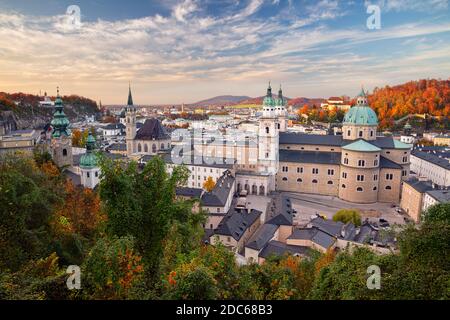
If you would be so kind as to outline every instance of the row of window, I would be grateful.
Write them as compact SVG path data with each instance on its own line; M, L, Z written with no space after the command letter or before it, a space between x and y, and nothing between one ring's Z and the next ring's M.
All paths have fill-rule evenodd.
M313 184L317 184L318 182L318 180L317 179L313 179L312 182ZM331 180L326 183L329 185L333 185L333 180L332 182ZM300 177L299 179L298 177L297 182L302 183L303 181ZM287 177L283 177L282 180L284 181L288 181L288 178Z
M359 131L358 133L358 137L363 137L363 131ZM371 130L370 132L370 136L373 137L374 135L374 131ZM350 136L351 134L351 130L348 130L347 132L347 136Z
M358 167L365 167L366 165L366 161L364 160L358 160ZM375 159L373 162L373 166L378 166L379 162L378 159ZM349 161L349 159L348 158L344 158L344 164L348 165Z
M357 186L356 191L361 192L365 191L364 190L362 187L358 187ZM386 186L385 188L386 190L390 190L392 189L391 186ZM346 185L344 184L343 183L341 187L344 189L346 189ZM377 186L374 186L373 189L373 191L376 191L377 190Z
M334 175L335 172L334 169L328 169L327 171L328 175ZM319 168L312 168L312 173L315 174L319 174ZM304 168L302 167L297 167L297 173L302 173L304 172ZM289 167L285 166L282 166L282 172L287 172L289 171Z
M87 179L88 178L90 178L90 172L86 172ZM99 175L98 171L95 171L95 177L98 177ZM82 170L81 175L83 175L83 171Z
M393 174L389 173L385 176L386 181L387 180L393 180ZM357 181L364 181L365 179L365 175L357 175ZM346 172L343 172L342 174L342 178L346 179L347 177L348 176ZM378 174L374 174L373 176L373 180L376 181L378 180ZM406 171L405 169L402 173L402 176L406 176Z
M157 148L156 144L153 144L152 147L152 151L154 154L157 150ZM144 144L144 152L148 152L148 145L146 144ZM138 145L138 152L142 152L142 147L140 143ZM161 145L161 149L164 149L165 146L163 142ZM169 146L170 148L170 145Z

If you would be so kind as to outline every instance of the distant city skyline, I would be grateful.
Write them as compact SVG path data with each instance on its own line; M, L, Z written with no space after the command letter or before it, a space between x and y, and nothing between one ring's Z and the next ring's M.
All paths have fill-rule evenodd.
M322 0L318 1L294 0L215 0L117 1L95 0L65 1L43 0L38 3L24 0L0 0L0 91L56 94L56 87L60 86L62 95L77 94L108 104L125 104L130 80L135 104L186 104L221 95L242 95L256 97L264 95L269 79L276 90L281 83L287 97L325 98L342 95L355 96L362 85L370 91L377 86L393 85L424 78L448 79L450 75L450 19L449 0L390 0L354 1ZM372 4L381 8L381 29L369 30L365 22L369 16L365 9ZM70 25L65 12L70 5L78 5L81 11L81 25Z

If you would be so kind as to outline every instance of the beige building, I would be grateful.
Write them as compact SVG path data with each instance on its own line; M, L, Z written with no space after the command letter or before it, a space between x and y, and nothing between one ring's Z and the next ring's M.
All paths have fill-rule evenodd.
M434 145L446 146L450 146L450 135L438 135L433 138L433 141Z
M34 130L19 130L15 131L11 131L4 135L0 135L0 154L4 153L11 152L21 151L27 153L31 153L36 145L40 139L40 133Z
M416 222L420 222L421 218L422 210L423 206L424 196L426 192L433 189L431 182L417 179L411 179L404 182L402 188L402 198L400 203L400 207Z
M374 111L368 106L366 94L363 90L357 98L357 105L351 108L345 115L342 131L343 136L321 135L309 135L286 132L280 133L279 150L279 168L276 177L276 190L294 192L300 192L336 196L344 200L357 203L391 202L398 203L400 199L401 181L407 179L409 175L411 145L405 144L390 137L381 137L377 135L378 120Z

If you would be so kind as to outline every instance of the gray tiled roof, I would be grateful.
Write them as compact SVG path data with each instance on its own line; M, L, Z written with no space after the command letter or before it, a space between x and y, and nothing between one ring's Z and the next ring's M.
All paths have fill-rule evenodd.
M204 189L198 188L183 187L180 187L176 188L176 195L178 196L182 196L194 198L200 198L202 194L203 190Z
M253 249L258 250L262 249L274 236L275 233L278 228L278 226L271 224L265 224L261 226L261 227L248 241L246 245L246 247Z
M279 150L279 161L282 162L310 163L325 164L340 164L341 158L341 153L335 152L321 152L309 151L287 150Z
M216 182L214 189L210 192L205 192L201 198L201 202L202 206L224 206L231 195L231 193L235 179L228 169Z
M425 192L428 194L436 200L442 203L450 202L450 191L448 190L431 190Z
M339 135L319 135L299 133L285 132L281 132L279 136L279 144L296 144L315 145L340 146L343 144L343 137Z
M310 222L311 226L316 227L321 230L333 236L337 237L341 235L341 231L344 225L345 224L339 221L327 220L326 220L320 217L319 217L312 219Z
M402 166L382 156L380 158L380 168L398 169L402 169Z
M257 219L261 216L262 212L254 209L249 210L247 209L239 210L235 209L231 209L229 214L222 219L218 226L214 231L214 234L221 235L230 236L238 241L249 227L253 225Z
M415 156L421 159L432 163L445 169L450 170L450 162L449 160L445 158L441 158L437 155L416 150L411 151L411 155Z
M336 241L334 237L327 233L316 227L310 228L295 229L293 233L287 238L290 239L309 240L327 249L331 247Z
M135 138L135 140L159 140L170 139L170 135L168 135L165 129L162 125L159 119L153 118L151 119L147 119L144 123L144 124L137 132Z
M429 190L432 190L432 183L429 181L420 181L419 179L415 178L410 178L410 179L404 182L413 188L420 193L423 193Z
M288 245L285 243L273 240L268 243L260 253L258 256L266 259L271 256L282 256L286 254L297 254L303 256L308 256L310 249L309 247Z
M111 145L106 148L106 150L125 151L127 150L127 147L125 143L115 143Z

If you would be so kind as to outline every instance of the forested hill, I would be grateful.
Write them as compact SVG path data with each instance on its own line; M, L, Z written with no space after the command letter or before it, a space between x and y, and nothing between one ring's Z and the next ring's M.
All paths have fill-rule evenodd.
M444 80L429 79L425 80L413 81L391 87L386 85L384 88L375 88L373 92L369 97L369 101L371 106L377 113L382 125L387 125L394 120L409 114L422 114L426 113L433 116L439 116L445 118L450 118L450 80Z
M52 106L46 107L39 106L39 101L43 100L41 96L23 93L13 93L11 94L0 92L0 111L13 111L18 124L21 129L29 128L46 124L51 118L54 110ZM65 109L64 110L70 121L76 121L95 114L100 111L99 110L96 102L90 99L76 95L62 96ZM54 101L56 97L49 97Z

